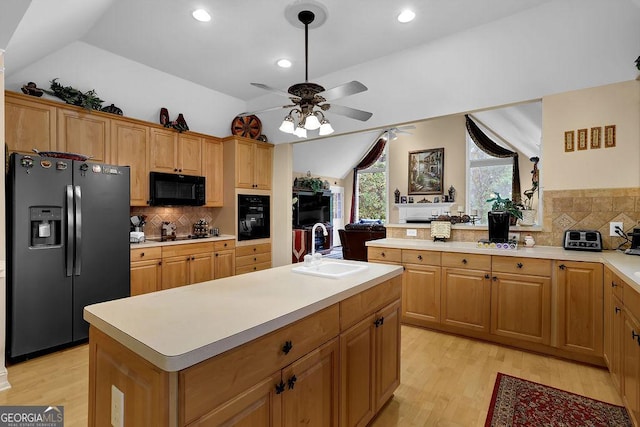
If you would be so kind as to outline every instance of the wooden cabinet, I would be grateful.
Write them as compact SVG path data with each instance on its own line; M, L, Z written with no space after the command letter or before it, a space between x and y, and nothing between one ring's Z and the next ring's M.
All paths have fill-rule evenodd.
M640 324L633 314L625 308L623 315L622 352L623 357L622 370L623 397L625 404L636 424L640 421Z
M402 311L401 317L402 321L416 325L427 326L440 323L440 304L441 282L440 252L424 251L402 250L402 259L405 269L403 274Z
M271 267L271 243L262 243L260 244L237 246L235 252L236 256L235 265L235 275L266 269Z
M595 356L603 356L603 267L601 263L583 262L556 261L556 270L558 297L557 327L558 347L570 351Z
M5 140L9 152L19 152L29 154L34 154L32 150L36 149L40 151L51 151L57 149L57 116L55 104L41 101L25 95L5 91Z
M149 127L140 124L123 120L111 119L111 161L116 164L130 167L130 206L144 206L148 205L149 195L148 157L149 145Z
M90 112L82 109L74 109L58 108L57 113L57 127L58 131L57 142L58 151L80 153L89 156L93 162L112 163L110 149L110 119Z
M367 257L368 261L395 264L400 264L402 261L402 249L389 248L377 247L372 246L367 248Z
M217 279L234 275L235 273L235 240L225 240L223 241L218 241L214 242L214 278Z
M399 348L398 344L400 339L400 302L397 301L368 316L340 335L340 365L343 370L341 377L341 403L340 426L366 426L381 407L391 396L399 384Z
M622 280L613 272L609 268L605 268L604 273L604 340L603 355L613 381L615 385L622 395L622 353L624 324L623 311L623 293L624 285Z
M442 314L441 324L482 333L489 333L491 302L490 274L491 257L487 255L482 255L451 253L442 253L442 288L441 293Z
M214 247L212 242L194 244L162 246L162 282L161 289L167 289L210 280L214 279Z
M541 259L512 257L492 256L491 306L491 333L500 336L549 345L551 336L551 260Z
M273 145L266 143L242 137L229 137L224 140L224 150L229 152L229 156L233 158L235 170L235 188L241 188L267 190L271 189L273 158Z
M180 173L188 175L201 175L202 161L202 139L197 136L186 134L179 134L174 130L163 128L152 127L150 130L150 160L149 167L151 171L170 173Z
M211 138L202 138L202 174L206 180L206 189L205 187L206 200L205 207L223 207L223 145L220 140Z
M133 296L156 291L161 289L161 274L162 264L160 247L131 249L130 276L130 295Z

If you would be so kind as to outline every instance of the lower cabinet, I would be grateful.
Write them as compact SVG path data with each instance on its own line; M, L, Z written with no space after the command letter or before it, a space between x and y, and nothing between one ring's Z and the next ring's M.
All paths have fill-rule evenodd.
M133 296L156 291L161 289L162 265L160 246L155 248L135 249L131 249L130 260L130 295Z
M340 393L341 397L340 426L366 426L384 404L391 396L399 384L399 376L400 356L398 343L400 338L400 303L397 301L367 317L340 335L340 350L341 366L343 370Z
M640 420L640 324L633 314L625 308L623 315L622 348L622 372L623 398L627 409L637 425Z
M258 244L242 246L237 246L235 250L236 257L235 264L235 275L271 268L271 243L261 243L263 244Z
M218 241L214 242L214 278L217 279L232 276L235 274L235 260L236 256L235 251L235 241L231 240L226 240L222 241Z
M428 326L440 323L441 266L405 264L405 270L403 274L402 313L402 321L408 323L424 326Z
M163 256L162 263L162 290L211 280L214 278L213 270L214 268L214 257L213 252L207 252L205 253L198 253L166 257Z

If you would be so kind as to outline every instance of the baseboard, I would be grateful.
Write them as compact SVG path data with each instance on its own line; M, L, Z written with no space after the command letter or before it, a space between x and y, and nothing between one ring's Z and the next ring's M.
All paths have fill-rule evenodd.
M0 391L3 391L11 388L11 385L8 380L8 372L5 366L3 366L0 370Z

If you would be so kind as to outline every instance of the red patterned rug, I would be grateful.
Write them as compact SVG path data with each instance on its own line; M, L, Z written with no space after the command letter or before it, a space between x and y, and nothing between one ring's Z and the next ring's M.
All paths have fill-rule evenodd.
M488 415L484 427L522 427L526 426L545 427L582 427L591 426L606 427L633 426L624 407L610 404L504 374L498 372Z

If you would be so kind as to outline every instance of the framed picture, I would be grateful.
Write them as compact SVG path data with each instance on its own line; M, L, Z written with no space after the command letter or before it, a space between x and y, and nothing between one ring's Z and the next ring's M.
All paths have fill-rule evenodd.
M595 127L591 128L591 133L590 148L593 149L597 149L601 148L601 138L602 128L600 127Z
M580 150L586 150L588 147L588 131L585 127L585 129L578 129L577 134L578 135L577 140L577 149Z
M408 194L443 194L444 158L444 148L437 148L431 149L409 152L408 183Z
M564 137L564 150L565 152L569 152L574 151L574 131L566 131Z
M614 125L604 126L604 144L605 148L609 148L617 146L616 145L615 134L615 130L616 126Z

